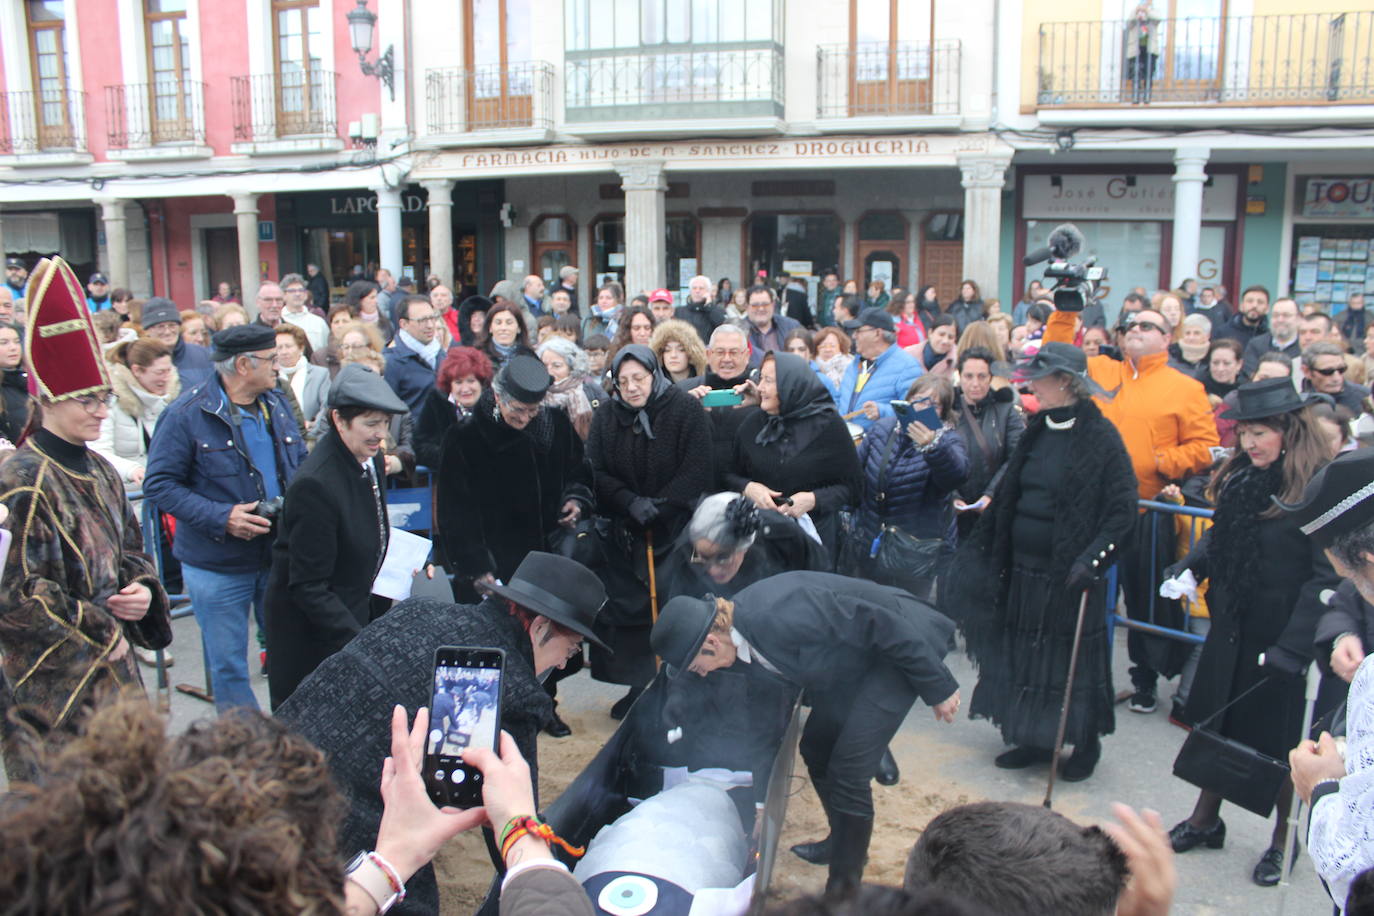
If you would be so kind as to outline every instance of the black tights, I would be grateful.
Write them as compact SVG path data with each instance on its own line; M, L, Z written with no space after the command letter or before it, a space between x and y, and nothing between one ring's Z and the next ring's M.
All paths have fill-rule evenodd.
M1204 790L1200 793L1193 812L1187 821L1194 827L1200 830L1210 829L1218 822L1223 798L1215 793ZM1271 848L1283 849L1286 843L1288 828L1288 815L1291 808L1293 793L1292 782L1285 782L1279 793L1276 805L1276 822L1271 839Z

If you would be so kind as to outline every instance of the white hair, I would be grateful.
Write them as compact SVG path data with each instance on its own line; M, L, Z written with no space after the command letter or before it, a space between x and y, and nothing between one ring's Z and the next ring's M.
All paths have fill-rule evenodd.
M1206 330L1210 334L1213 326L1211 320L1207 317L1196 312L1185 317L1180 325L1185 329Z
M698 281L704 281L708 288L712 286L712 279L704 275L698 275L691 278L688 285L690 286Z
M727 322L716 327L712 332L708 346L715 347L720 336L729 334L738 336L742 340L748 341L747 333L737 325Z
M742 498L741 494L733 492L723 492L710 495L702 499L693 514L688 526L689 537L692 541L705 540L733 553L748 549L754 542L756 535L751 533L744 541L736 541L727 518L727 510L731 503Z
M565 359L573 376L584 376L590 371L588 353L566 338L558 335L552 335L539 345L535 354L540 357L548 350Z

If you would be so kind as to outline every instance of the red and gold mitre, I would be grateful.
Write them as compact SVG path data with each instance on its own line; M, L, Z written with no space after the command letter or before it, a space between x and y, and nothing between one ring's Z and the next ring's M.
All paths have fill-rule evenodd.
M31 273L26 302L27 329L25 347L31 392L49 401L58 401L107 390L111 384L99 342L92 325L84 291L72 270L61 257L40 260Z

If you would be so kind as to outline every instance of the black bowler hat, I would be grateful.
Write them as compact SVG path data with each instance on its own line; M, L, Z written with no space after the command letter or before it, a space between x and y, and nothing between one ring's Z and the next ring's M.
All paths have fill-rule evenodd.
M871 327L883 331L895 333L895 325L891 314L882 308L873 307L862 310L857 318L842 323L847 330L853 331L863 327Z
M274 330L263 325L254 323L245 325L236 325L217 332L212 337L212 346L211 360L217 362L239 355L276 347L276 335Z
M1305 402L1295 389L1291 377L1280 377L1248 383L1236 388L1237 405L1220 414L1222 419L1242 422L1276 416L1297 410L1305 406Z
M701 599L680 595L671 599L663 608L651 632L651 645L655 654L662 659L670 677L674 677L692 663L710 632L716 615L714 598Z
M593 622L606 600L605 589L599 578L584 566L564 557L544 552L532 551L521 562L508 584L486 586L490 591L583 636L600 648L611 651L593 632Z
M1299 503L1289 505L1275 499L1276 503L1291 514L1303 533L1324 549L1338 537L1374 523L1374 449L1366 448L1341 455L1317 472L1308 483Z
M1043 344L1034 355L1018 363L1014 369L1014 379L1025 381L1041 378L1060 372L1083 376L1087 368L1087 359L1082 350L1070 344L1052 341Z
M498 379L499 386L514 400L526 404L537 404L541 402L553 380L539 358L526 354L518 354L510 358L501 369Z

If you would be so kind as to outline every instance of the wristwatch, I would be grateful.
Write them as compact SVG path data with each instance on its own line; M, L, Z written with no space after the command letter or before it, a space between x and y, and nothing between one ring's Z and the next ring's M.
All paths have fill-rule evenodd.
M369 850L360 850L346 865L345 874L346 880L356 882L377 904L379 914L384 914L405 896L403 884L398 889L399 877L388 873L389 863L385 867L377 861L386 862Z

